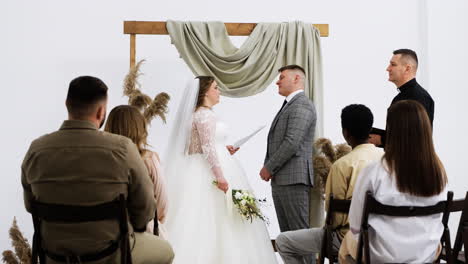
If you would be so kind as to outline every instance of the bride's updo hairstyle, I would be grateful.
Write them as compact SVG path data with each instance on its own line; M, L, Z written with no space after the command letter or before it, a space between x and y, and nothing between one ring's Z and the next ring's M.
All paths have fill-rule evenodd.
M199 90L197 99L196 108L197 109L203 105L204 99L207 92L215 79L211 76L199 76L195 78L199 80Z

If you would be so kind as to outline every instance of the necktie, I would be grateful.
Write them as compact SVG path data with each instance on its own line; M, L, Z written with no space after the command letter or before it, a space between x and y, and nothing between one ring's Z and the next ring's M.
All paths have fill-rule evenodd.
M287 102L286 98L283 103L281 108L280 109L277 113L275 118L279 115L282 110L287 103Z
M286 98L283 103L281 108L280 109L278 113L281 112L281 111L287 103L287 102Z

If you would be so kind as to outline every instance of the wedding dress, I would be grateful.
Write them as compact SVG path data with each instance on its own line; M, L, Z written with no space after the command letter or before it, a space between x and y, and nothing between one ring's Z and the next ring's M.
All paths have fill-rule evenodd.
M169 182L172 177L182 177L183 181L179 180L176 184L170 184L168 192L171 205L168 212L166 224L168 239L175 252L174 264L235 264L262 264L277 263L269 235L264 222L256 217L251 223L240 215L232 202L231 195L231 189L239 189L252 191L244 171L236 159L230 155L226 147L227 127L222 123L217 121L215 114L211 109L202 107L193 113L189 139L188 151L182 156L172 161L167 173ZM226 194L215 186L212 182L221 175L215 175L212 170L217 167L221 169L223 177L227 180L230 189Z

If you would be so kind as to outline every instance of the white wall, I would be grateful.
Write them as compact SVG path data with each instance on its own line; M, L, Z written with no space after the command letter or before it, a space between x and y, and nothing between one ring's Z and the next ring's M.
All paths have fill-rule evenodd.
M64 102L69 81L79 75L96 75L110 86L109 109L125 102L121 89L122 81L128 68L129 37L123 34L123 20L221 20L227 22L277 22L299 20L310 23L330 23L330 37L322 39L324 78L324 134L337 143L342 142L339 114L342 108L350 103L363 103L371 108L375 116L375 126L383 127L387 107L397 92L393 84L388 82L385 70L392 50L404 47L416 49L424 63L417 78L427 88L436 102L434 134L438 152L449 173L450 187L461 198L468 185L463 168L468 160L462 152L468 145L463 138L468 125L464 122L464 100L467 95L464 62L468 59L466 31L468 4L462 0L445 2L396 0L391 2L365 0L343 1L267 1L223 1L203 0L186 2L181 0L165 1L64 1L54 0L38 1L2 1L0 20L2 27L0 74L3 94L0 109L2 123L1 136L3 140L0 167L4 181L0 188L0 250L9 247L7 232L13 217L17 217L21 228L30 238L32 234L31 221L23 206L20 179L20 165L30 142L38 136L57 129L66 117ZM138 36L137 41L137 57L147 59L141 80L144 91L151 95L166 90L173 96L170 106L173 115L182 88L189 72L167 36ZM276 91L273 85L263 93L253 97L238 99L224 98L216 110L232 129L232 140L236 139L262 124L269 124L283 101ZM268 184L261 182L257 175L265 152L266 129L237 154L259 196L267 196L269 192ZM169 128L158 120L153 122L150 135L150 142L156 151L164 153ZM273 220L269 230L274 237L279 231ZM239 46L245 38L235 36L234 41Z
M468 55L468 32L465 28L468 24L468 19L465 14L468 9L468 2L461 0L443 2L431 1L428 10L428 24L429 32L428 42L429 54L428 58L429 70L428 79L430 86L430 92L436 102L434 126L434 137L437 151L449 175L449 189L455 192L455 198L463 198L468 190L468 179L465 167L468 163L468 158L466 152L468 145L466 138L466 131L468 131L466 102L468 82L466 78ZM459 213L450 218L451 233L458 227Z

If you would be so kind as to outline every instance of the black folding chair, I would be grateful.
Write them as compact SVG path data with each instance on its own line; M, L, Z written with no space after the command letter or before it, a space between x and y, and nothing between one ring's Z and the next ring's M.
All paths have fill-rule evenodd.
M159 236L159 228L158 217L157 208L155 211L154 221L153 219L154 224L153 229L153 234L157 236Z
M449 192L447 196L447 201L442 201L434 205L422 207L418 206L395 206L385 205L375 200L371 192L367 192L365 201L358 242L356 263L363 263L363 254L364 256L365 263L373 263L370 258L369 233L369 228L368 219L370 214L374 214L385 215L395 217L409 217L426 216L443 213L445 218L453 198L453 193ZM450 245L450 237L448 233L448 228L444 228L444 235L443 233L444 243ZM451 264L450 259L447 263Z
M335 213L339 213L348 214L351 204L351 200L346 200L334 199L334 195L330 194L329 200L329 204L325 224L325 230L322 242L321 250L320 255L320 263L324 264L325 258L328 258L330 264L331 263L338 262L338 252L333 249L333 240L332 233L336 231L336 228L333 228L332 224Z
M121 264L131 264L131 254L129 242L128 226L127 219L126 201L123 194L120 194L118 198L113 201L92 206L60 205L62 204L48 204L35 201L32 202L32 215L34 227L32 258L32 263L37 264L38 257L41 264L46 263L46 256L55 261L66 263L81 263L99 260L112 254L120 247L121 255ZM45 250L42 246L42 242L44 239L41 234L41 222L78 223L96 221L101 221L103 220L115 220L119 222L119 229L115 232L119 234L117 241L112 241L108 247L101 251L97 252L89 253L82 255L63 255Z
M464 200L460 201L455 209L462 212L459 223L452 253L452 257L455 262L452 263L466 263L466 259L468 259L468 252L465 248L463 252L461 247L466 247L468 244L468 200L467 202L468 196L468 192L467 192ZM463 207L460 206L462 203Z
M446 213L445 211L443 217L442 222L444 226L444 229L448 229L446 233L445 231L441 238L442 251L438 258L437 263L440 263L440 260L445 260L446 262L455 263L453 256L453 250L450 243L451 242L449 229L448 224L451 213L455 212L459 212L463 210L465 199L458 199L451 202L447 204ZM449 192L448 195L453 198L453 192Z

